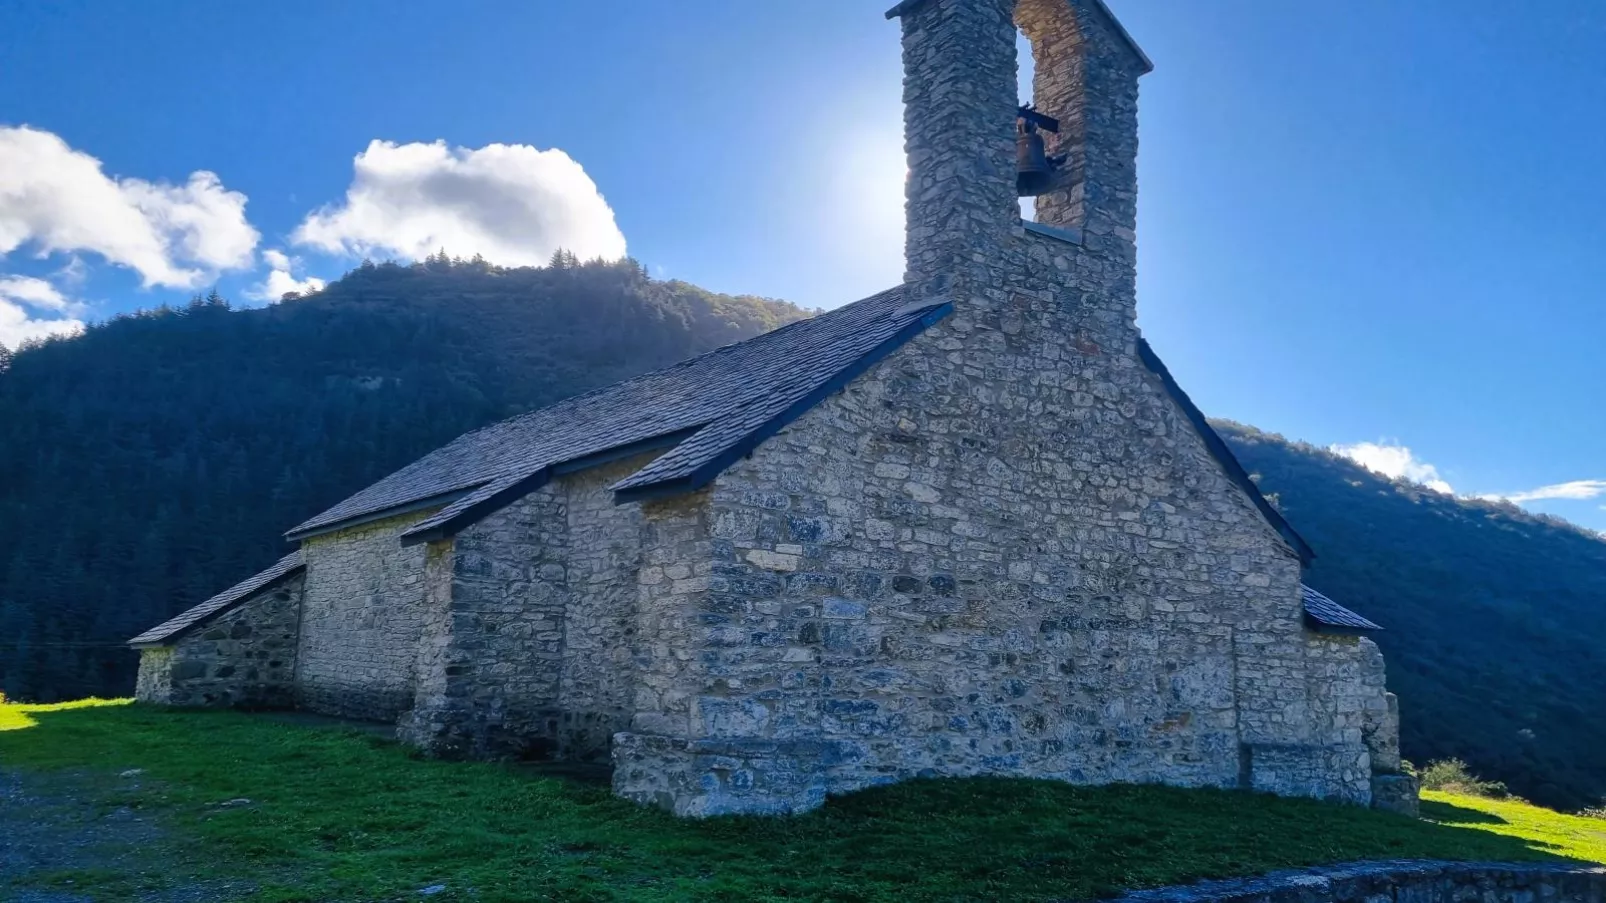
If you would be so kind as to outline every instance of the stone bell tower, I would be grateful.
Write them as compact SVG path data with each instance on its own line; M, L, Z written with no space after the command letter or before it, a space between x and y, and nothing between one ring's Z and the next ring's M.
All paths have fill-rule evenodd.
M1104 292L1126 297L1129 310L1135 294L1137 80L1153 67L1100 0L905 0L886 14L902 21L906 152L908 157L906 279L916 300L943 298L982 304L1004 292L1003 259L1027 230L1067 240L1100 259ZM1021 223L1017 185L1018 69L1016 55L1017 32L1030 40L1035 64L1034 111L1058 122L1058 132L1045 134L1046 152L1055 165L1046 190L1036 196L1036 228Z

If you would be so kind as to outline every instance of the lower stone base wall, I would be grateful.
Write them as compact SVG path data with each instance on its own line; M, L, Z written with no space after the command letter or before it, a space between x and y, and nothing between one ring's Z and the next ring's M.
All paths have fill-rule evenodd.
M493 706L479 708L451 706L419 707L402 715L398 723L398 739L432 756L450 759L548 759L554 748L555 720L550 713L533 713L509 715Z
M136 681L135 697L138 701L151 704L171 704L172 684L171 680L173 653L172 647L148 647L140 650L139 664Z
M1240 782L1243 788L1286 796L1298 796L1336 800L1364 805L1371 803L1371 772L1369 752L1363 744L1328 746L1293 744L1246 744L1243 749L1243 765L1245 772Z
M568 761L605 763L611 760L613 737L629 725L632 713L622 709L589 711L565 711L557 714L557 758Z
M791 814L815 808L824 803L829 788L829 772L850 754L842 744L816 741L688 740L657 735L618 733L613 742L613 788L616 795L685 816L699 817L729 814Z
M1064 774L1035 774L1011 768L968 767L962 770L929 769L893 771L867 766L862 745L852 741L703 739L697 740L624 732L615 735L613 746L613 785L616 795L684 815L769 814L800 812L821 805L827 796L917 777L999 774L1086 782ZM1245 747L1244 789L1341 801L1365 805L1371 801L1372 787L1365 748L1261 744Z
M394 722L410 710L413 700L413 691L404 688L384 686L368 682L335 683L322 681L314 685L298 684L294 690L294 707L310 712L337 717L379 722Z
M135 697L143 702L181 706L205 706L258 708L288 708L294 703L292 687L296 660L296 619L303 578L299 574L252 596L213 619L170 640L167 645L142 647Z
M1426 861L1381 861L1276 873L1257 878L1216 881L1136 892L1116 899L1115 903L1376 903L1383 900L1410 903L1597 903L1606 898L1606 869L1562 864L1514 863L1469 863Z
M167 705L254 708L289 708L294 702L290 676L293 665L294 648L288 638L266 631L259 631L243 619L234 623L221 623L170 645L142 649L135 697L142 702Z
M546 709L530 712L508 712L496 705L419 708L402 715L398 722L398 739L437 757L454 759L529 760L556 760L585 763L604 763L610 760L612 736L629 722L629 713L622 711L566 711Z
M1419 816L1419 783L1416 777L1404 774L1377 774L1371 778L1372 795L1371 804L1372 808L1408 816L1414 818Z

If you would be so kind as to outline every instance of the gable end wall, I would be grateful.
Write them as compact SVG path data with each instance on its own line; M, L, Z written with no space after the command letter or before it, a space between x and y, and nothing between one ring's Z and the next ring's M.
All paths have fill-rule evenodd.
M805 809L832 793L923 774L1013 773L1082 782L1155 781L1184 785L1243 786L1366 802L1370 770L1366 745L1319 703L1301 613L1298 558L1214 459L1183 413L1138 359L1123 244L1105 244L1098 253L1020 230L996 262L996 288L956 301L953 313L715 479L707 512L712 568L707 592L689 600L680 641L688 648L686 729L627 736L616 790L688 814Z

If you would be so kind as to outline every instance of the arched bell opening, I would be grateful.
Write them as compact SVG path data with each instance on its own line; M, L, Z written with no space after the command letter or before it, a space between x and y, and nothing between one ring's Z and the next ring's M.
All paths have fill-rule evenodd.
M1075 11L1067 0L1015 0L1014 19L1018 34L1017 68L1020 84L1020 108L1016 123L1017 193L1020 197L1023 217L1046 225L1079 230L1086 221L1082 203L1083 89L1085 78L1082 42Z

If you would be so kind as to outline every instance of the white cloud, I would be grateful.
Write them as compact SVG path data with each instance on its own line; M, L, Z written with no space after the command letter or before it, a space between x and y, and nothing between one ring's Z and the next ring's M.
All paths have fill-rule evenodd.
M87 252L139 272L145 286L195 287L217 271L249 266L259 235L245 218L246 195L225 189L215 174L197 170L183 186L106 175L99 160L70 146L54 133L23 126L0 128L0 256L29 243L41 254Z
M271 269L264 282L246 290L246 296L258 300L276 301L289 292L301 294L322 290L326 283L320 278L308 276L298 280L293 274L294 270L300 268L301 258L290 257L280 250L268 249L261 255Z
M0 276L0 297L34 307L55 310L66 310L72 303L46 280L33 277L19 276Z
M70 315L79 311L82 306L63 295L47 281L33 277L17 276L0 276L0 345L16 349L24 340L41 338L56 334L71 334L82 330L84 323ZM49 311L53 316L39 317L34 314L39 311Z
M1450 484L1444 480L1434 465L1418 459L1408 447L1385 440L1379 443L1365 442L1346 445L1333 445L1329 447L1332 452L1345 456L1370 470L1391 478L1404 478L1445 494L1454 494ZM1519 492L1480 494L1475 498L1492 501L1506 501L1518 504L1548 500L1590 500L1606 496L1606 479L1585 479L1544 486Z
M1479 498L1494 500L1504 500L1519 504L1543 500L1588 500L1606 495L1606 480L1587 479L1555 484L1515 493L1484 495Z
M397 144L376 139L354 158L354 178L343 203L327 206L310 214L292 236L297 243L327 252L356 256L392 254L419 260L443 247L449 254L466 257L478 253L493 262L508 265L544 265L558 247L568 249L583 259L623 257L627 248L612 211L583 167L559 149L542 151L527 145L492 144L478 149L448 146L445 142Z
M1395 479L1403 478L1423 485L1432 490L1446 494L1453 494L1453 488L1442 477L1435 466L1417 458L1408 447L1385 441L1379 443L1365 442L1346 445L1337 444L1330 446L1330 451L1348 458L1376 473Z

